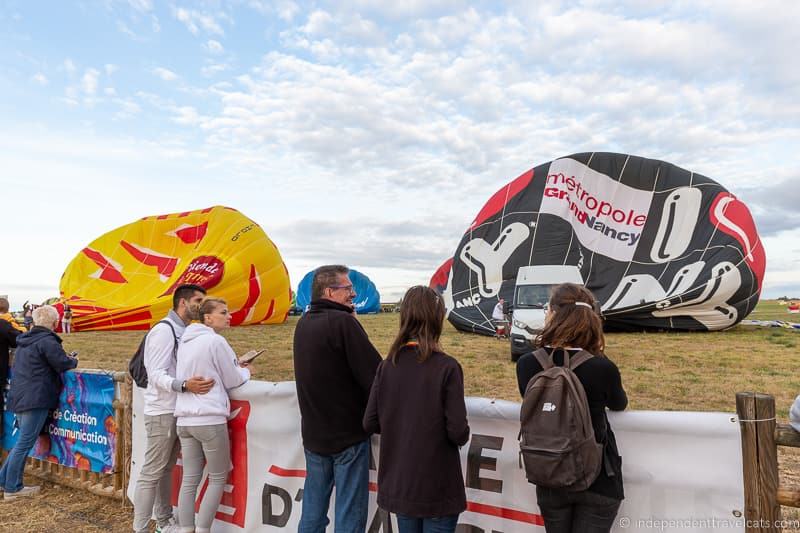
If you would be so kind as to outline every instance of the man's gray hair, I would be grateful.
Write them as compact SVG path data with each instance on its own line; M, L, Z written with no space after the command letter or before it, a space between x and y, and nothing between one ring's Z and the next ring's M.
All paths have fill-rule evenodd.
M337 284L338 280L338 276L342 274L347 275L350 269L343 265L325 265L316 269L313 277L311 291L311 297L312 301L322 299L325 289Z
M0 297L0 313L4 313L9 311L10 305L8 300L4 297Z
M44 305L36 308L32 313L33 322L35 326L42 326L51 329L53 325L53 323L59 319L59 314L55 307L48 305Z

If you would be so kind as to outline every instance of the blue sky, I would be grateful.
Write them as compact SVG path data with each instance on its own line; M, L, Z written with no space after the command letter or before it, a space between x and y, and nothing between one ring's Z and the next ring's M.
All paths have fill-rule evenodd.
M9 293L14 304L55 294L62 269L79 249L103 232L146 215L183 211L222 203L238 209L261 224L281 250L295 285L306 271L323 262L343 261L369 274L389 300L413 283L426 283L438 264L452 253L464 229L493 191L532 166L578 151L615 151L666 160L719 181L749 204L766 246L768 262L764 296L800 295L800 188L800 62L793 53L799 33L789 21L800 20L800 4L793 2L507 2L410 1L394 4L361 0L314 2L108 0L95 2L0 2L0 181L6 220L1 246L14 254L0 265L0 293Z

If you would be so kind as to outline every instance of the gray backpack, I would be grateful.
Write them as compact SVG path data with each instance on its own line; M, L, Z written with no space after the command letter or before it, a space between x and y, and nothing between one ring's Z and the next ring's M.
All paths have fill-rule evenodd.
M599 475L603 462L603 445L596 442L589 408L584 388L574 372L578 366L593 357L589 352L582 350L570 358L569 352L564 349L564 366L555 366L551 355L541 347L533 353L543 369L532 378L527 385L520 411L520 466L524 466L528 481L542 487L566 489L570 491L579 491L587 489Z

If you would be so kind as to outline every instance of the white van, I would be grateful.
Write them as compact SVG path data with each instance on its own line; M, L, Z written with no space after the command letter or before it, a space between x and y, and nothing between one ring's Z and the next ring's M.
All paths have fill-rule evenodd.
M512 360L516 361L521 355L531 350L533 338L543 329L546 310L552 287L561 283L568 283L584 284L579 268L572 265L541 265L539 266L528 266L519 268L515 287L511 325L511 352Z

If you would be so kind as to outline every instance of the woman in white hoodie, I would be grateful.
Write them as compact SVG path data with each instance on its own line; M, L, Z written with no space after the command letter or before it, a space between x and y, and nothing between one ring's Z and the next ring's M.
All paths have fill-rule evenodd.
M176 403L177 433L182 447L183 477L178 502L178 523L180 532L209 532L220 502L231 465L229 436L227 426L227 419L230 413L229 390L245 383L250 377L249 365L240 364L228 341L218 333L229 327L231 318L225 301L217 298L206 298L200 306L199 317L201 323L190 324L183 334L177 354L176 378L180 381L195 375L202 375L214 380L214 387L206 394L180 394ZM204 464L207 463L209 484L198 513L195 526L195 504L198 486L201 480Z

